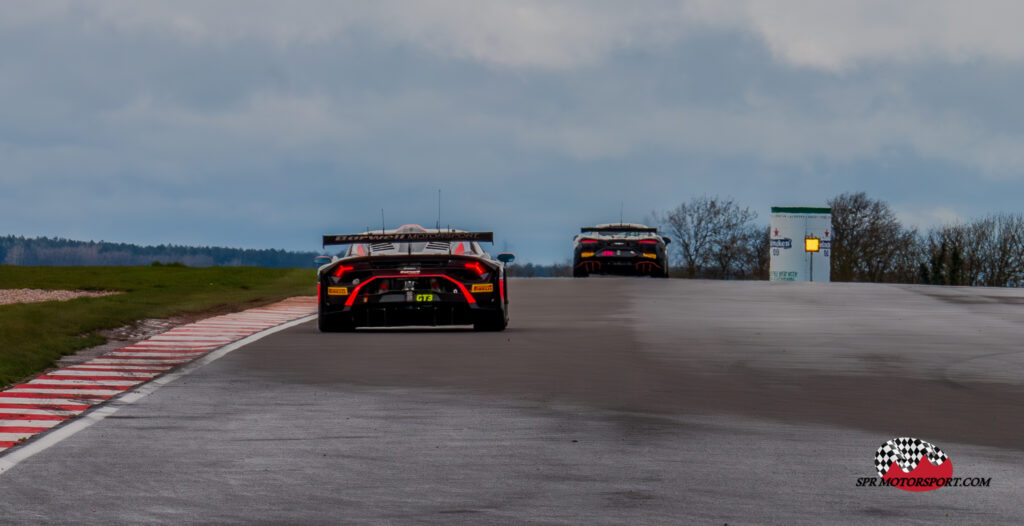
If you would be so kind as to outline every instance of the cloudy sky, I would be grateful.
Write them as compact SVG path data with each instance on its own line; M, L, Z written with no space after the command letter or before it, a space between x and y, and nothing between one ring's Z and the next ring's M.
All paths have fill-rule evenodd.
M443 190L442 224L495 231L499 248L511 247L523 261L548 262L568 259L570 238L582 224L617 221L622 201L626 219L636 221L702 194L730 196L757 211L766 224L770 205L818 205L842 191L862 191L889 202L906 223L923 227L996 211L1024 212L1024 34L1018 26L1024 11L1019 2L904 1L494 1L113 1L54 1L0 3L0 234L51 236L148 244L168 243L315 250L323 233L348 233L379 224L381 207L388 225L435 222L438 187Z

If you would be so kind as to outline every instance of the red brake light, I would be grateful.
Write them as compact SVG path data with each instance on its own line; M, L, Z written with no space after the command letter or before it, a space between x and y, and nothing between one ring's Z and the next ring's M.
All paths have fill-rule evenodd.
M582 245L583 244L594 244L598 243L598 241L594 239L585 239L581 240Z
M465 263L465 267L469 269L473 270L479 275L481 276L487 271L481 263L475 261L473 262L469 262Z
M389 288L388 286L388 282L382 280L379 285L379 291L382 292L387 292Z
M639 243L642 244L656 244L659 242L655 240L640 240Z
M603 256L610 256L614 255L613 251L607 250L603 251L602 251L600 255Z
M333 272L333 276L337 277L341 277L346 271L352 270L355 268L352 266L339 265Z

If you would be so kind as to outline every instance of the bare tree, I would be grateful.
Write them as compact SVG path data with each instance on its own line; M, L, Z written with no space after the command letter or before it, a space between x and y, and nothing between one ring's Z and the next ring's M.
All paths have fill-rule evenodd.
M883 281L894 283L920 283L920 266L926 257L926 252L924 242L919 235L916 229L902 231L901 237L898 241L899 246L895 252L888 271Z
M880 282L890 275L900 250L907 244L916 242L916 236L911 232L905 231L887 202L868 198L864 192L840 194L829 201L832 212L832 267L831 280L836 281L863 281Z
M756 218L756 213L747 208L742 208L729 198L703 196L694 198L688 203L684 203L667 213L662 220L673 239L673 245L681 259L688 277L693 278L705 275L710 269L723 278L733 272L738 261L742 260L751 221Z
M921 278L924 283L936 285L968 285L974 282L973 278L976 255L976 251L970 241L972 226L965 224L951 224L930 230L925 240L925 258L921 265Z
M1018 215L998 214L970 222L947 225L931 230L925 241L924 257L920 265L921 281L931 284L989 286L1021 286L1024 279L1024 217Z
M752 279L769 280L770 258L770 240L771 242L770 226L766 225L756 226L751 228L748 234L747 241L746 257L744 265L744 270L747 278Z
M980 222L986 232L985 238L987 242L982 249L982 253L979 258L980 274L980 282L988 286L1020 286L1024 273L1024 219L1019 215L999 214L988 217Z

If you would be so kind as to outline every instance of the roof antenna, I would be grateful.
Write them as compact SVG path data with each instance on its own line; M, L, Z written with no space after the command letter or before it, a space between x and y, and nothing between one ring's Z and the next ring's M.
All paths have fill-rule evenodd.
M385 234L385 227L384 214L384 210L385 209L381 208L382 232L380 233Z
M623 215L624 201L620 201L620 225L624 224L623 219Z
M436 226L436 230L440 233L440 228L441 206L441 190L439 187L438 192L438 210Z

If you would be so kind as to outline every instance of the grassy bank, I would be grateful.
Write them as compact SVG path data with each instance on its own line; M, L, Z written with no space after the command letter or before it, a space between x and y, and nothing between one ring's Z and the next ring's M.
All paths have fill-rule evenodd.
M191 268L170 266L148 267L34 267L0 266L0 289L28 288L82 290L115 290L123 294L93 298L80 298L64 302L0 305L0 387L52 366L60 356L106 342L95 331L120 327L137 320L216 311L237 310L293 296L315 294L315 272L311 269L281 269L234 267Z

